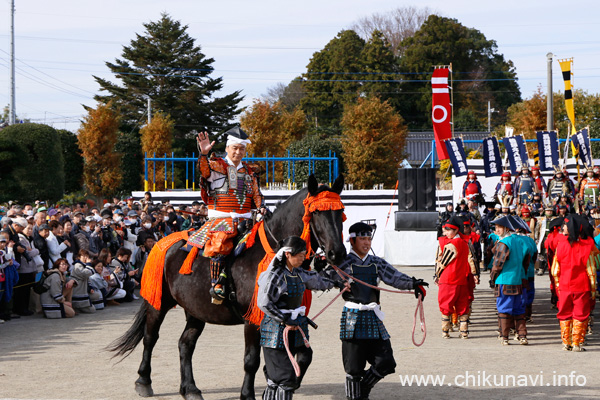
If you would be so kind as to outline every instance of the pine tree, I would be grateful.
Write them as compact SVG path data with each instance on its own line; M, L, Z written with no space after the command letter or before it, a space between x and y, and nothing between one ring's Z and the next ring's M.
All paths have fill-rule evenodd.
M363 71L361 56L365 43L353 30L343 30L323 48L323 50L315 53L307 66L307 71L303 76L303 84L306 95L301 101L301 107L311 120L315 121L319 125L337 125L343 112L344 104L355 103L360 94L360 80L363 75L359 74Z
M174 125L173 121L169 116L159 112L153 118L151 123L145 126L140 130L142 150L149 157L153 157L154 153L158 157L166 156L171 156ZM165 190L169 188L164 186L166 178L165 177L164 163L158 162L154 162L148 164L148 177L156 177L157 190Z
M346 181L353 184L356 189L367 189L382 182L386 187L391 188L396 181L397 171L400 162L404 157L405 142L408 131L402 118L388 102L383 102L377 97L360 98L356 105L346 105L342 121L343 133L342 140L346 170Z
M497 125L505 121L507 107L522 100L513 63L498 52L496 41L487 39L479 30L466 27L454 19L431 15L416 33L402 42L404 54L400 61L400 69L405 75L401 89L403 93L401 99L400 114L410 121L411 128L422 129L431 129L431 87L430 82L433 65L446 65L452 63L454 80L453 85L454 92L453 105L455 110L466 108L471 110L481 119L487 118L487 102L491 101L491 106L499 111L493 114L494 119L493 124Z
M84 182L87 189L90 194L101 197L109 197L115 194L122 178L120 168L121 155L115 152L119 122L118 116L112 108L112 103L98 105L96 109L88 109L88 114L84 119L78 133L78 144L84 159Z
M132 40L129 46L124 46L121 58L105 64L120 81L119 84L94 76L103 91L108 94L98 95L94 98L105 104L112 100L122 116L122 130L129 132L138 128L145 115L147 108L147 98L151 99L152 110L158 110L169 114L175 122L174 133L176 147L192 153L195 149L195 139L187 134L194 129L204 129L221 132L240 111L238 105L243 98L239 90L218 98L214 94L223 88L222 77L212 77L214 59L206 57L187 31L188 26L174 20L167 14L162 14L160 20L143 24L145 32Z

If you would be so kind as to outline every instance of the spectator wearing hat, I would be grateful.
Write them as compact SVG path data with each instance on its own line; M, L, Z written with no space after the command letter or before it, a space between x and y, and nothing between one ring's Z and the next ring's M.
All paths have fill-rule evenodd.
M13 248L15 260L17 263L21 264L23 254L25 254L25 258L30 257L26 253L27 249L20 244L19 234L23 232L24 228L28 226L27 220L22 217L17 217L12 220L12 225L9 225L3 230L8 236L9 241L13 242L14 246Z
M58 221L62 214L59 209L54 208L52 208L48 210L48 216L50 221Z
M86 218L85 217L84 213L80 211L76 211L73 213L72 220L73 225L72 232L73 230L73 235L77 234L79 231L79 225L82 219Z
M33 230L32 225L27 225L22 232L18 234L21 246L25 247L28 257L22 257L21 263L19 269L19 280L14 292L14 309L15 313L21 316L28 316L34 314L29 309L29 303L32 284L35 282L35 278L38 271L38 265L35 261L39 259L39 251L33 246Z
M76 245L75 247L80 250L84 249L89 251L92 257L96 257L102 248L101 232L100 228L96 226L96 222L93 216L89 216L79 222L79 232L75 235Z

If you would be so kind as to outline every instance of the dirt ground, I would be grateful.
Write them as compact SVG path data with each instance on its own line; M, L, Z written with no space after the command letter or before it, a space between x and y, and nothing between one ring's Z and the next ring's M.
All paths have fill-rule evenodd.
M586 353L562 352L559 326L549 302L548 276L536 277L537 293L534 309L534 322L529 325L530 346L523 346L512 340L510 346L501 346L496 337L497 322L493 295L487 284L488 277L485 273L476 292L470 339L460 340L456 331L450 340L441 338L440 315L437 306L437 288L433 284L425 301L427 337L423 346L415 347L410 339L416 300L412 295L383 293L381 300L386 317L385 324L392 337L392 343L398 365L396 373L388 376L375 387L370 399L426 398L430 399L531 398L595 398L600 390L598 332L589 337ZM117 364L103 348L128 328L141 301L110 307L93 315L77 315L74 319L46 320L40 314L0 324L0 399L135 399L134 383L141 358L141 344L129 358ZM208 325L200 338L194 357L195 381L206 399L238 399L242 378L243 331L241 326L227 327ZM338 337L342 301L338 301L317 320L320 329L311 332L311 342L314 352L313 362L295 398L344 400L344 374L341 359L341 346ZM179 399L179 361L177 343L185 324L183 310L178 307L169 313L162 327L152 360L154 397L162 400ZM446 376L442 386L402 385L401 378L413 374ZM431 281L433 267L404 267L400 271ZM315 314L336 294L332 291L314 298L311 314ZM258 395L264 388L264 377L259 370L256 389Z

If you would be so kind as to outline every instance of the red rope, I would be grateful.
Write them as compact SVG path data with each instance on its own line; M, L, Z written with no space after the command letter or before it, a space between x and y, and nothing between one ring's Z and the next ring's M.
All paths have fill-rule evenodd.
M300 368L294 356L291 352L289 345L289 335L290 331L296 330L300 332L303 338L304 344L308 348L310 348L310 344L304 332L300 327L296 327L292 328L287 325L283 332L284 340L284 344L286 351L294 369L296 376L300 377L301 373Z
M412 332L412 340L414 345L418 347L424 343L426 336L426 327L424 311L422 301L422 296L419 296L417 305L414 316ZM412 294L415 292L408 290L395 290L383 288L371 285L356 278L343 271L338 266L332 265L334 269L340 276L344 276L349 279L373 289L393 293L397 293ZM419 314L420 320L420 328L423 333L423 338L421 342L417 343L415 339L415 331L417 318L417 314ZM328 307L329 305L325 306Z

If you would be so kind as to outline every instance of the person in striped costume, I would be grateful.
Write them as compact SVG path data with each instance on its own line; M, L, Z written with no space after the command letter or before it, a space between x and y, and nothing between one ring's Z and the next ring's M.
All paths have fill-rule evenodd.
M208 206L208 220L202 228L206 230L203 255L211 259L210 263L212 286L210 293L216 303L222 302L225 297L224 283L226 279L223 270L225 256L230 254L234 246L234 238L239 234L239 227L252 218L252 210L257 208L262 215L266 212L264 201L256 175L246 162L242 161L246 154L246 146L251 143L246 133L237 126L227 131L226 158L217 157L213 154L209 160L209 155L215 142L209 140L207 131L200 133L197 138L200 155L198 164L202 182L202 190L203 198Z

